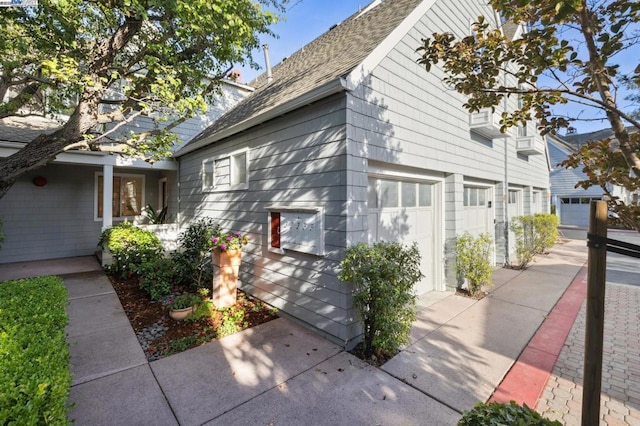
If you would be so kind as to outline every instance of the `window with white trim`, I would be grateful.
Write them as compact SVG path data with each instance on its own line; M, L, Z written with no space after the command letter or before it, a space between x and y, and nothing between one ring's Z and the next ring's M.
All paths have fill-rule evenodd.
M112 206L112 218L129 218L135 216L140 215L145 204L145 196L144 192L145 182L145 175L119 174L114 173L113 177ZM96 204L95 206L96 218L102 218L103 214L103 193L104 187L102 174L96 174Z
M243 190L248 189L248 173L249 169L248 165L249 157L247 148L230 154L204 160L202 171L203 191L211 192L216 191Z

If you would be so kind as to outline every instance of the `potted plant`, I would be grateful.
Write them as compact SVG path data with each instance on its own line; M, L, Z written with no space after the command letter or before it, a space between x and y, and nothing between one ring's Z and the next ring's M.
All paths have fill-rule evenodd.
M242 249L249 242L249 238L245 235L231 232L223 233L219 226L215 231L211 241L214 272L212 299L213 304L218 308L228 307L236 304L238 274L241 261Z
M176 297L168 302L169 313L170 317L175 320L182 320L190 314L194 312L201 300L200 296L193 294L185 293Z

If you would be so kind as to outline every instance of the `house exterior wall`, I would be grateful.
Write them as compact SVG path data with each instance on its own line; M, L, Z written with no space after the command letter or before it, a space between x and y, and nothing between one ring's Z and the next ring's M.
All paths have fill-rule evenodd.
M469 21L478 15L493 16L493 12L482 3L459 0L435 2L430 10L357 88L348 95L348 145L350 149L350 164L358 167L349 170L347 180L353 184L349 189L354 212L366 210L363 195L366 185L363 179L370 162L388 164L391 169L401 165L408 171L446 176L443 212L444 218L444 237L442 258L449 258L456 236L464 232L459 214L462 203L462 187L465 182L478 182L494 186L493 208L497 249L496 260L501 264L507 259L505 234L507 215L504 206L505 184L524 192L541 191L543 199L543 211L549 211L549 179L546 155L521 155L516 152L516 129L512 129L502 138L486 139L470 131L468 112L463 108L464 98L452 89L447 89L442 82L443 72L436 66L429 73L415 61L420 57L414 50L421 45L421 39L435 32L454 32L459 38L469 34ZM355 215L346 220L350 225L347 239L351 242L366 241ZM452 277L451 266L443 272L450 286ZM515 108L517 100L511 99L507 108Z
M102 225L102 220L95 220L95 175L102 172L102 167L59 164L52 164L23 175L0 201L0 217L3 221L5 240L0 251L0 263L5 263L91 255L96 251ZM170 172L141 171L125 168L114 168L114 173L145 174L145 203L150 202L156 203L158 191L158 180ZM47 178L47 185L39 187L33 184L33 179L38 176ZM173 181L174 189L170 189L170 199L175 197L175 172L171 172L174 176L169 176L169 181Z
M290 316L323 332L332 340L345 345L356 335L349 287L337 279L339 261L343 258L346 241L345 211L349 208L345 189L347 160L345 142L345 100L343 95L338 94L195 152L180 157L180 207L182 228L198 218L211 217L225 229L248 234L252 241L244 248L240 276L240 287ZM268 250L268 207L275 205L291 207L322 207L324 211L324 256L319 256L288 250L282 255ZM245 148L249 149L249 183L247 190L203 192L202 161Z

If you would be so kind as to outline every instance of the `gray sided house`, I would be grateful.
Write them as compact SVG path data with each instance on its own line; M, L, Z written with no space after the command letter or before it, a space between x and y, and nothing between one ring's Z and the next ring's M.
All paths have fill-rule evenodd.
M96 252L101 231L124 220L142 223L146 220L142 209L149 203L155 210L168 206L168 217L175 222L178 216L177 179L178 162L173 159L152 164L142 161L94 151L73 150L58 155L53 163L23 175L0 201L0 217L4 224L5 240L0 251L0 263L5 263L90 255ZM42 117L30 116L25 118L9 118L0 120L0 157L6 157L16 152L42 132L50 132L59 126L58 122ZM231 82L226 83L219 103L210 108L206 115L195 117L181 124L175 131L185 143L208 126L227 109L248 94L251 88ZM149 123L140 120L132 126L144 128Z
M500 110L470 114L461 107L465 99L443 85L439 68L428 73L416 63L421 39L435 32L451 31L461 38L470 32L469 24L479 15L489 16L498 27L500 20L483 2L467 0L389 0L375 2L351 16L273 68L272 77L260 76L254 81L257 90L175 154L179 160L180 204L181 224L206 216L215 218L223 227L249 234L252 241L245 249L241 270L242 288L346 347L353 345L360 333L349 286L336 278L347 247L360 242L397 241L419 245L425 279L416 286L417 294L444 290L456 286L451 253L456 237L466 231L489 234L496 240L495 263L509 263L514 257L514 240L507 230L510 217L549 210L549 170L545 140L535 132L535 124L501 134L498 125ZM522 29L511 24L503 30L516 38ZM507 108L514 108L518 99L510 99Z
M552 169L550 173L551 187L551 202L556 208L556 213L560 218L561 225L588 227L589 221L590 202L594 200L602 200L605 194L600 186L593 186L587 189L576 187L578 182L588 178L581 168L575 169L565 169L558 164L567 159L570 154L576 151L588 141L609 138L613 136L612 129L604 129L598 131L579 134L575 133L562 136L550 134L547 138L547 143ZM633 194L621 187L609 184L606 189L626 203L638 201L638 194ZM629 131L635 131L631 127Z

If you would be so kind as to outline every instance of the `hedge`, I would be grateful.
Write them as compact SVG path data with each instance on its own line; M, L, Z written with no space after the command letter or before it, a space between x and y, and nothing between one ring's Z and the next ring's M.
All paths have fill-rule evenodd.
M65 329L68 319L66 312L67 292L60 278L52 276L0 282L0 424L38 425L45 424L66 425L71 424L67 418L67 402L71 385L70 358Z

